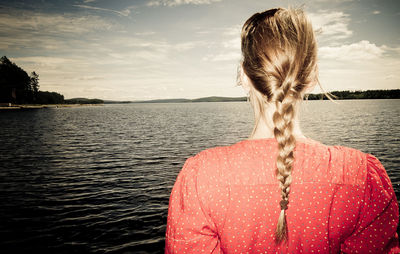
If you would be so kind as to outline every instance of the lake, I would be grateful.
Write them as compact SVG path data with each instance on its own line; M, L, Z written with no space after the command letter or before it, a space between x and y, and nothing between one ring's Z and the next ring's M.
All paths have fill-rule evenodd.
M29 252L76 253L162 253L164 249L164 239L169 195L174 182L186 159L207 148L233 144L248 137L253 127L253 114L250 104L242 102L195 103L113 104L102 106L30 110L0 110L0 217L1 253ZM351 100L334 103L327 101L308 101L303 104L301 115L301 126L305 135L328 145L340 145L349 146L377 156L385 167L391 179L399 200L400 197L400 100Z

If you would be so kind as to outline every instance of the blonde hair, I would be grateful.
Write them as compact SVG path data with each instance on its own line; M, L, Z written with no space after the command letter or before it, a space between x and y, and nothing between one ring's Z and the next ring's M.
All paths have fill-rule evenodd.
M243 71L250 80L255 89L250 89L250 100L253 104L253 108L260 116L264 118L265 104L275 104L275 111L273 115L274 135L278 143L278 153L276 165L276 173L281 189L280 213L275 234L275 239L277 244L287 240L286 211L289 199L290 187L292 180L292 170L294 159L294 150L296 142L293 132L293 120L296 114L297 105L303 98L307 87L318 82L317 47L314 31L310 22L302 9L289 7L288 9L282 8L277 8L254 14L243 24L241 35L242 65ZM259 117L256 121L256 127L260 119Z

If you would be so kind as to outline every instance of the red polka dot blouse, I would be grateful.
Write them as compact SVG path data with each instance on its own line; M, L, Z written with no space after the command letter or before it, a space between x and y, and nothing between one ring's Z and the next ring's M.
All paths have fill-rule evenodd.
M340 146L328 146L309 138L298 140L294 152L295 159L292 174L293 178L286 215L288 231L288 241L276 246L274 242L274 235L280 210L281 191L274 172L278 149L276 139L263 139L243 140L230 146L220 146L204 150L187 159L177 178L170 197L167 223L165 253L400 253L398 238L396 231L399 217L398 203L390 180L383 166L376 157L351 148Z

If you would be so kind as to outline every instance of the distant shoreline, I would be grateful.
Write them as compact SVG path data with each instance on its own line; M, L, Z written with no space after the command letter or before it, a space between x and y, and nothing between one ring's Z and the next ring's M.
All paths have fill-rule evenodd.
M10 110L29 109L37 109L66 108L78 107L87 106L101 106L104 104L8 104L8 107L6 104L8 103L0 103L0 110Z
M105 102L104 104L138 104L165 103L188 103L209 102L243 102L247 101L247 97L237 97L237 99L230 100L232 98L230 97L221 97L221 100L200 100L202 101L195 99L192 100L188 99L183 99L186 101L176 101L176 99L162 99L158 100L142 101L119 102L113 102L109 103ZM366 100L396 100L400 99L400 98L374 98L358 99L350 98L348 99L333 99L336 100L361 100L359 101ZM328 99L323 98L325 99L307 99L310 101L327 101ZM229 100L225 100L223 99L228 98ZM203 98L198 98L201 99Z
M377 90L355 91L334 91L329 93L334 99L339 100L345 100L380 99L400 99L400 89L393 89L391 90ZM186 99L182 98L172 99L167 99L145 100L141 101L121 102L119 103L176 103L199 102L223 102L242 101L246 101L248 97L226 97L213 96L209 97L206 97L194 99ZM321 94L308 94L307 100L328 100L328 98L325 94L319 93ZM116 102L108 101L104 101L104 103L118 103Z
M0 110L15 110L44 109L67 108L81 107L90 106L103 106L106 104L144 104L149 103L147 104L158 103L187 103L210 102L243 102L247 101L247 97L213 97L213 99L209 99L209 97L203 97L205 98L191 99L164 99L144 101L119 101L105 102L102 104L50 104L36 105L26 104L22 105L18 104L18 105L13 104L10 106L4 106L4 103L0 103ZM344 99L337 98L334 100L370 100L372 98L360 99L352 99L354 98ZM400 98L376 98L371 100L387 99L400 99ZM321 100L323 99L307 99L310 100ZM324 100L328 100L324 98Z
M20 104L0 103L0 109L25 109L48 108L62 108L82 106L95 106L107 104L120 104L143 103L184 103L207 102L234 102L247 101L247 97L233 97L212 96L208 97L205 97L193 99L178 98L172 99L159 99L149 100L127 101L119 101L95 99L79 98L67 99L64 104ZM389 90L377 90L355 91L334 91L328 93L336 100L352 100L375 99L400 99L400 89L393 89ZM306 100L327 100L329 99L323 92L318 94L306 94Z

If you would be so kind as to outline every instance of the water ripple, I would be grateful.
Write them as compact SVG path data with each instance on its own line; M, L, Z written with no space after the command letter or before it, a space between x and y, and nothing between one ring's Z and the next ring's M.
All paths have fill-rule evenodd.
M177 175L187 158L204 149L215 146L232 144L248 137L252 128L252 111L250 105L243 102L221 103L147 104L109 105L102 107L81 107L64 109L0 112L1 131L0 162L0 214L2 221L0 228L2 239L0 246L2 253L28 252L79 253L163 253L169 194ZM376 155L388 171L398 198L400 193L399 124L400 100L367 100L363 101L341 101L339 105L324 101L309 101L302 109L302 126L306 135L327 144L349 146Z

